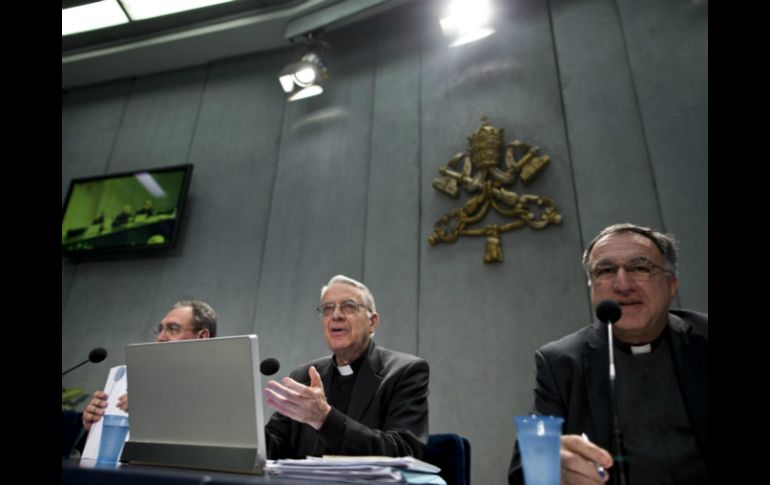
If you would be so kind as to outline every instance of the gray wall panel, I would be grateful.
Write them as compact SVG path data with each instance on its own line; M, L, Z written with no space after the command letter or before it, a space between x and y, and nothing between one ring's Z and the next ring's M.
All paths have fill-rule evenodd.
M127 105L121 128L110 162L109 170L120 171L187 163L205 80L206 67L197 67L176 72L138 79L134 82L131 99Z
M611 0L593 0L580 2L553 2L553 28L562 86L562 92L581 220L584 245L589 243L595 234L608 225L624 220L661 228L661 220L654 178L650 164L622 30L615 2Z
M682 2L534 1L507 2L496 16L497 34L477 43L449 49L436 21L440 2L409 2L376 19L329 33L328 86L323 96L286 104L275 77L300 51L289 49L217 62L212 65L68 92L62 102L62 198L70 177L189 162L196 164L179 248L159 255L62 264L62 368L75 364L95 346L106 346L111 355L103 365L82 367L61 382L93 391L103 385L107 367L123 362L124 344L152 339L151 329L175 299L195 297L209 301L221 315L221 335L259 333L262 354L281 360L280 377L312 358L328 354L315 310L321 285L340 272L365 281L374 291L383 322L375 340L382 346L418 354L431 362L430 431L460 433L472 439L473 483L503 483L515 438L512 416L529 411L533 397L535 348L583 326L592 316L580 259L584 243L605 225L624 220L664 227L682 240L682 304L707 311L708 254L706 6ZM553 197L564 223L541 230L523 228L501 235L505 263L487 266L482 262L485 240L478 236L432 247L426 241L439 217L468 199L465 191L457 201L433 189L431 182L453 154L468 149L466 137L479 127L482 114L505 131L505 143L518 139L538 146L552 161L531 186L513 185L515 192Z
M619 1L619 10L626 36L630 61L636 85L644 128L666 229L674 233L681 242L681 267L680 301L683 307L708 310L708 21L708 2L693 2Z
M392 17L378 25L379 41L377 46L375 87L372 126L371 157L367 201L364 272L365 281L375 295L381 319L376 341L386 347L412 353L419 353L417 337L417 316L420 225L418 208L420 191L419 139L419 81L420 63L419 52L412 47L419 41L418 34L400 19Z
M68 92L62 103L62 203L67 192L71 178L99 175L105 173L107 161L119 132L121 121L130 92L131 82L124 81L95 87Z

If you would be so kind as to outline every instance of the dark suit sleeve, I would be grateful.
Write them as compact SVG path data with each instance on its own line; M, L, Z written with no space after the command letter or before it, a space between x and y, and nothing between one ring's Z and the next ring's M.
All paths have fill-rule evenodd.
M276 411L273 414L265 426L265 434L268 459L299 458L304 458L304 456L300 456L297 449L298 431L298 426L305 426ZM305 385L309 385L309 377L306 370L295 370L288 375L292 379Z
M535 353L536 372L535 405L533 412L539 414L559 416L565 416L565 408L560 404L564 401L559 397L559 391L551 367L542 351L538 349ZM508 481L510 485L524 485L523 472L521 465L521 460L518 439L515 444L514 450L508 473Z
M265 434L267 450L267 458L272 459L296 457L291 443L292 425L292 420L279 412L274 412L269 421L265 427Z
M535 407L534 411L539 414L566 417L567 410L564 404L564 400L559 391L559 387L551 365L543 352L539 350L535 354L536 370Z
M428 438L428 395L429 367L426 361L419 359L409 363L390 376L385 376L388 380L392 379L393 383L383 384L378 392L379 406L372 406L379 409L378 416L366 416L364 421L379 421L376 426L369 426L339 413L344 421L342 432L342 442L333 443L327 440L337 434L326 434L323 427L321 437L331 449L337 449L339 454L352 455L413 456L417 458L422 457Z

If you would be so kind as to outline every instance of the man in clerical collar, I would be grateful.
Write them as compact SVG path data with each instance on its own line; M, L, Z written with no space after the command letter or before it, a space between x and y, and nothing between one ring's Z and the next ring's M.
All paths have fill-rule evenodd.
M276 409L265 429L269 459L298 458L328 454L347 455L422 456L428 440L428 393L429 367L426 361L413 355L393 351L377 346L372 339L380 320L372 293L364 284L345 276L337 274L321 291L321 299L318 311L322 320L324 338L333 355L307 363L279 382L271 379L264 390L267 405Z
M561 442L561 483L601 484L609 478L597 469L605 467L617 484L619 468L610 453L610 400L608 380L608 345L615 347L616 389L618 427L624 439L624 449L616 452L616 458L621 452L628 484L707 484L710 456L708 414L708 314L670 308L679 286L676 241L670 236L646 227L625 223L608 226L596 236L584 252L583 261L594 306L607 299L616 301L623 310L620 319L613 324L614 342L609 344L606 326L598 321L558 340L547 344L535 352L536 378L534 409L538 414L562 416L564 420ZM509 470L509 484L523 484L521 457L517 443Z

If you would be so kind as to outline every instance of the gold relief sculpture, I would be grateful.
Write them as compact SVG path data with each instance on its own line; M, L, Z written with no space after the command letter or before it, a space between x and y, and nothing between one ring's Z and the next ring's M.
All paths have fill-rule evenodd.
M474 195L463 205L441 216L435 224L433 233L427 238L433 247L440 242L450 243L456 241L461 235L486 237L484 263L500 262L504 260L500 240L501 234L526 225L539 230L550 224L560 224L562 219L552 199L536 195L520 195L510 189L519 177L526 186L530 184L550 162L549 155L541 155L539 147L529 145L516 139L503 148L503 130L490 125L485 115L481 127L468 138L470 150L454 155L445 167L439 168L440 177L435 178L432 184L434 188L454 198L458 198L461 188ZM472 228L468 227L481 221L491 209L504 217L514 220L500 224L488 224L482 227ZM534 213L532 203L541 208L539 217ZM505 153L505 168L500 167L503 149Z

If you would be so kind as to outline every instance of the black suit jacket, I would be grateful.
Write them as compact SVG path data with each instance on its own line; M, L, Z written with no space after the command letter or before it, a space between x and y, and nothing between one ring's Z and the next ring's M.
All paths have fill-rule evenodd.
M563 434L580 434L585 432L598 446L610 450L608 354L606 325L595 323L557 341L546 344L535 353L536 366L535 413L564 417ZM670 310L668 328L672 356L686 410L698 445L709 469L710 456L708 408L708 385L709 377L708 354L708 315L685 310ZM519 451L518 441L515 446L508 476L510 484L524 484Z
M429 366L425 360L408 354L393 351L375 346L372 342L357 375L346 415L334 409L327 418L336 420L342 432L333 436L325 432L328 422L318 431L308 425L297 422L277 412L273 414L265 429L266 433L268 458L303 458L308 455L320 456L328 445L339 454L354 455L414 456L420 459L428 440L428 394ZM306 364L292 372L290 377L306 385L310 382L308 371L311 366L315 366L321 377L328 397L335 368L330 356ZM341 442L334 443L330 441L341 435Z

